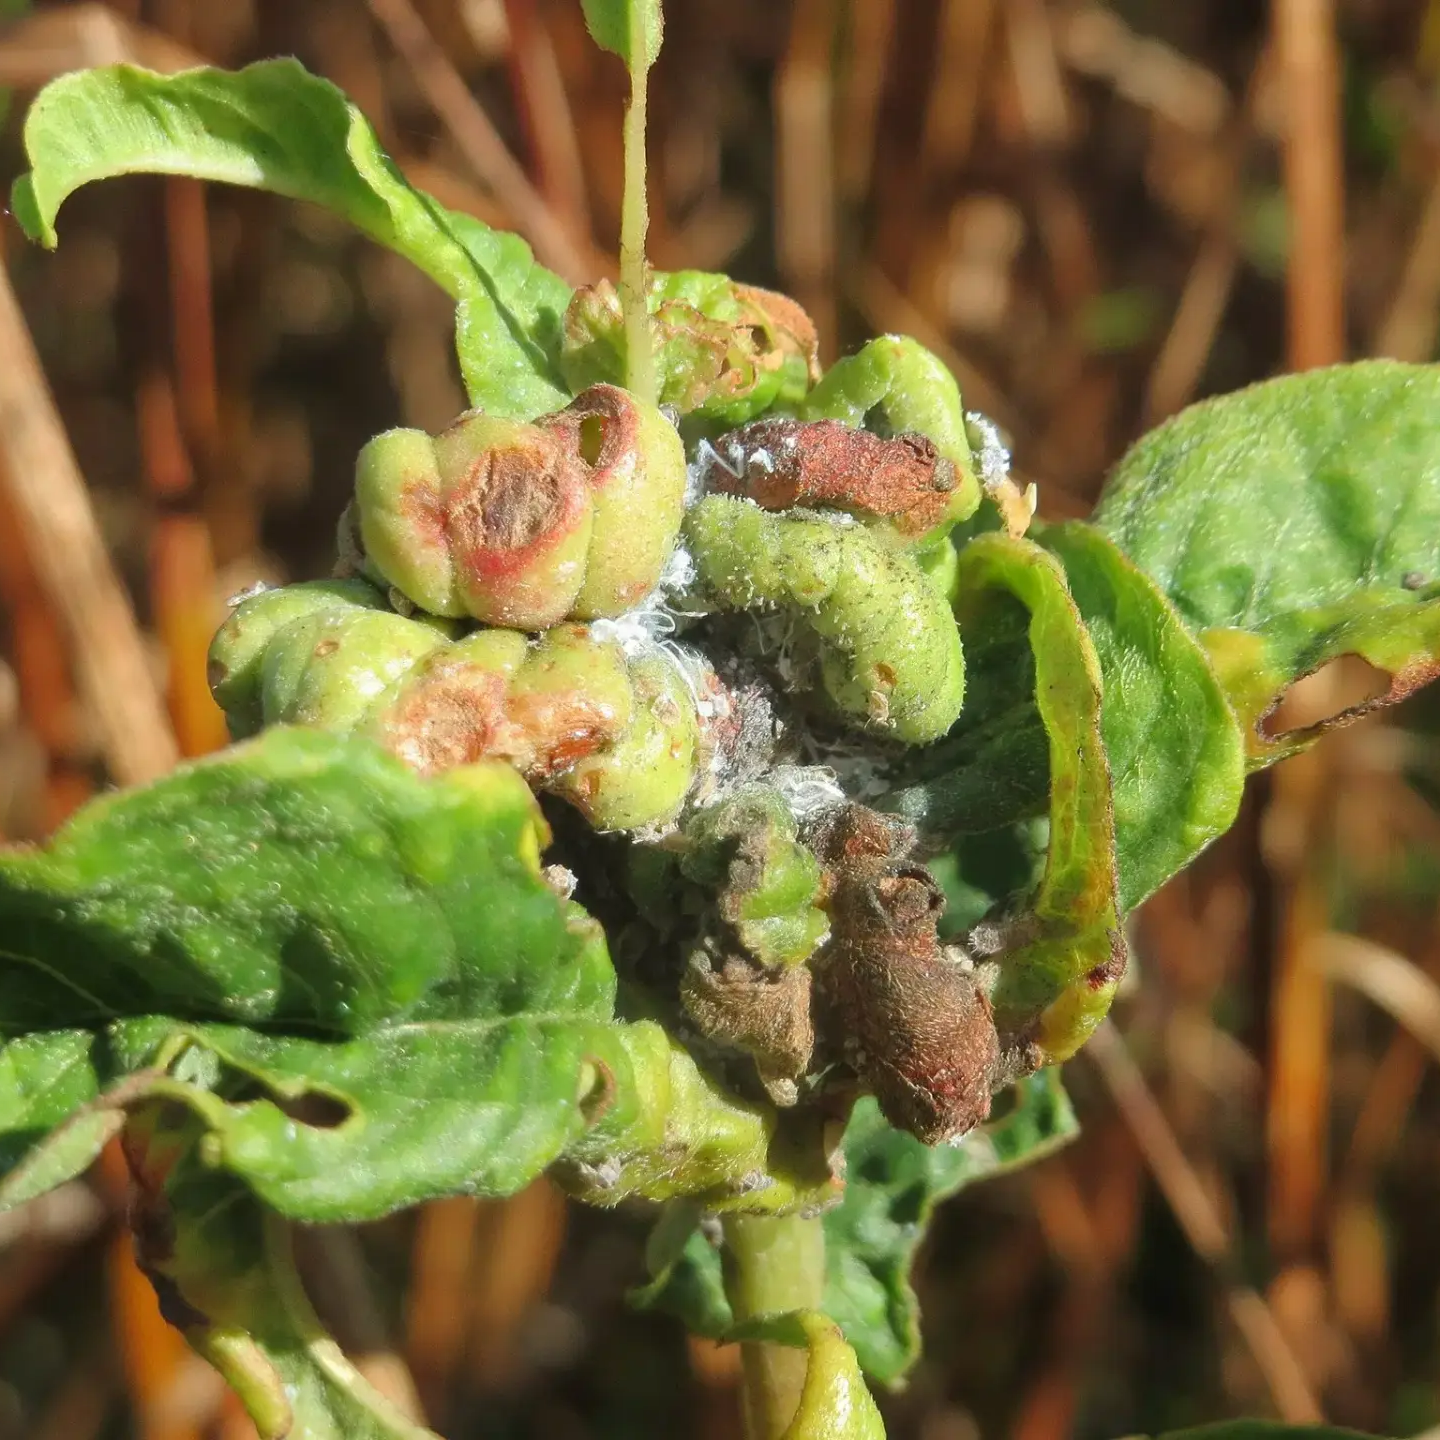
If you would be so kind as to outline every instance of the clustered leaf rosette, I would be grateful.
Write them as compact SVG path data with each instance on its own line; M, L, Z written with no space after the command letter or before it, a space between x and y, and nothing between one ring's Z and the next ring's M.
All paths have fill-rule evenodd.
M982 972L939 935L945 896L920 859L916 828L850 800L829 769L803 763L817 747L885 757L941 740L963 710L966 664L951 601L956 567L932 563L983 496L955 381L922 346L891 338L873 342L812 385L813 335L799 307L713 276L659 277L656 324L686 323L716 346L661 353L672 409L664 411L599 378L568 405L528 422L471 410L440 434L389 430L360 452L353 500L341 522L339 576L246 597L215 636L210 683L238 738L284 723L370 738L424 776L496 759L510 764L538 794L567 803L591 829L630 836L619 891L630 898L631 971L669 1024L679 1026L737 1089L783 1109L832 1106L869 1089L892 1122L929 1141L960 1136L987 1116L991 1094L1009 1074ZM557 852L589 894L596 864L561 828ZM576 385L599 369L598 331L566 363ZM606 299L600 290L571 304L572 340ZM682 411L735 427L681 438ZM761 341L772 348L737 380L730 361Z

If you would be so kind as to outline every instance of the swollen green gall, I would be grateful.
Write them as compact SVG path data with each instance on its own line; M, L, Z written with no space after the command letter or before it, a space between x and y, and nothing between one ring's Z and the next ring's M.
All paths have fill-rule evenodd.
M428 616L405 617L383 609L383 596L361 581L297 585L243 600L217 635L209 654L213 689L237 737L273 724L300 724L374 739L421 775L440 774L487 758L508 761L532 786L570 801L599 830L664 827L677 817L708 765L710 738L700 696L713 682L698 665L658 649L631 657L615 640L595 639L584 625L558 625L535 640L516 630L485 629L451 640L445 623Z
M687 511L684 533L698 568L701 592L716 608L742 610L783 609L817 641L821 683L835 708L849 723L917 746L942 737L959 716L964 694L964 661L959 633L945 598L909 556L883 543L846 514L820 517L800 512L770 513L745 500L712 494Z
M562 411L528 423L470 411L435 438L414 430L390 430L368 443L357 461L354 507L343 523L357 569L429 613L533 632L566 620L617 616L641 602L657 584L679 530L686 480L685 456L679 434L658 411L613 385L594 385Z

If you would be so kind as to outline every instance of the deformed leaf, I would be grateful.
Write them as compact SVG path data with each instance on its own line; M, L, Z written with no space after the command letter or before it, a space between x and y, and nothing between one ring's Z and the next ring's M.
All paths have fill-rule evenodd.
M457 343L471 401L498 414L527 418L559 408L569 399L557 371L560 323L571 292L561 279L536 264L524 241L447 211L431 197L411 187L381 148L368 122L334 85L309 73L294 59L260 61L234 73L203 67L167 77L124 64L63 75L42 89L27 115L23 138L32 169L15 182L11 206L26 233L50 247L56 243L55 216L66 198L85 183L129 173L176 173L261 189L326 206L420 267L460 303Z
M94 803L63 829L49 849L0 854L0 1034L8 1035L0 1100L0 1144L9 1170L44 1133L119 1077L181 1058L149 1092L184 1102L205 1121L207 1158L247 1180L275 1208L305 1219L361 1219L441 1193L507 1193L527 1183L588 1125L586 1109L601 1075L624 1064L612 1018L615 977L598 927L539 877L540 817L524 784L507 766L478 766L426 783L370 744L280 728L148 787Z
M1100 724L1102 682L1098 659L1057 561L1031 541L992 532L974 539L961 551L955 607L963 634L984 632L997 597L1018 599L1028 612L1028 638L1034 658L1034 703L1048 739L1049 827L1044 874L1025 918L1016 921L1004 951L993 1001L1000 1034L1020 1037L1037 1065L1052 1064L1075 1053L1105 1014L1125 966L1126 950L1119 912L1110 776Z
M1301 748L1319 733L1372 707L1401 699L1440 672L1440 435L1433 421L1440 401L1440 367L1373 361L1286 376L1189 408L1140 441L1118 465L1103 495L1094 520L1159 586L1208 650L1244 730L1251 766L1263 765ZM1390 675L1386 693L1312 728L1276 736L1265 734L1264 722L1292 681L1345 654L1358 654Z
M1079 521L1045 527L1036 539L1063 563L1069 589L1096 650L1103 681L1102 733L1111 773L1121 909L1130 911L1235 821L1244 779L1243 741L1233 715L1205 653L1153 582L1096 529Z
M699 271L651 272L646 292L659 402L715 429L738 425L777 405L791 404L803 397L818 371L818 341L813 323L798 304L785 295L738 283L725 275ZM620 296L613 284L604 280L576 291L565 316L560 362L566 380L576 392L593 383L626 383L627 340Z
M921 1346L918 1304L909 1279L915 1253L926 1232L936 1204L974 1182L1033 1162L1073 1138L1079 1129L1056 1069L1046 1069L1016 1084L1010 1110L957 1144L930 1147L886 1123L871 1098L858 1103L845 1133L846 1187L841 1203L825 1215L826 1263L825 1312L839 1323L868 1375L886 1385L899 1381L917 1360Z

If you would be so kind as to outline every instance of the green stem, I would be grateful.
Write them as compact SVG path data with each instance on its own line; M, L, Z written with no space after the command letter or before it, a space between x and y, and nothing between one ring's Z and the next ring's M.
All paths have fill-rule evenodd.
M654 405L657 393L646 292L645 244L648 227L646 133L648 68L637 63L631 75L631 95L624 123L624 179L620 243L620 295L625 324L627 389L641 400ZM637 36L632 44L632 55L641 54Z
M819 1310L823 1297L825 1266L824 1233L820 1219L792 1215L775 1217L735 1215L724 1219L727 1293L736 1322L799 1310ZM808 1351L772 1342L743 1342L742 1362L748 1440L781 1440L798 1409L809 1360Z

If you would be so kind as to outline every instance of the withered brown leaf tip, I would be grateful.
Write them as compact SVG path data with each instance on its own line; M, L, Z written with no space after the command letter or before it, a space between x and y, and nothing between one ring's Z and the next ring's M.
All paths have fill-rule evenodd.
M768 418L752 422L719 439L715 448L721 463L712 465L708 486L715 492L747 497L769 511L810 506L838 508L888 519L902 535L915 538L933 529L947 514L957 482L955 467L926 436L911 433L885 438L832 419L805 421L788 418Z
M905 827L854 804L841 809L810 842L830 868L831 938L814 961L819 1032L874 1093L887 1120L929 1144L958 1138L986 1119L1000 1063L1000 1047L989 999L968 967L947 955L936 931L945 900L927 869L908 860L914 834Z

